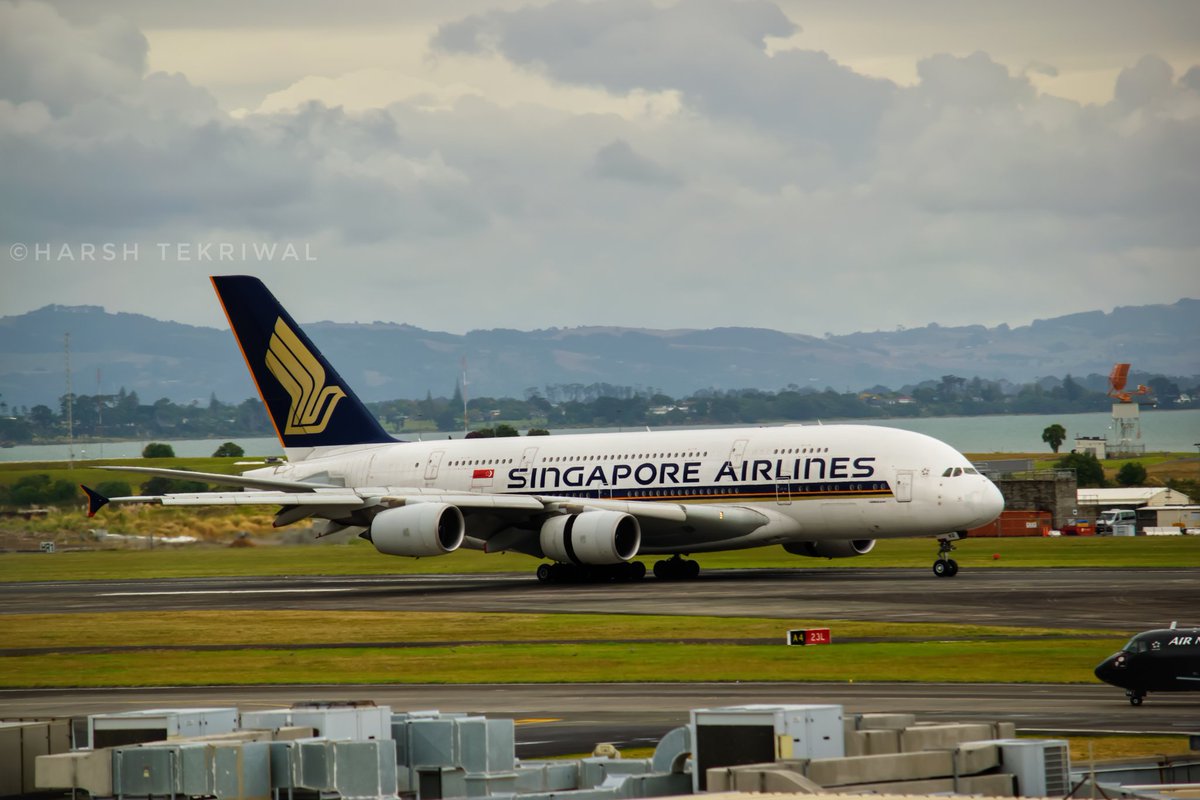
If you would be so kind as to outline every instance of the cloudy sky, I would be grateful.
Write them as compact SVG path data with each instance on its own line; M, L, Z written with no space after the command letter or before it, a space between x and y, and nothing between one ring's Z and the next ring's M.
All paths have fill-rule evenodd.
M198 324L224 326L204 276L214 273L260 274L299 320L394 321L447 331L607 324L646 327L759 326L815 335L938 324L1025 324L1034 318L1200 296L1200 2L877 0L758 1L362 0L352 3L282 0L163 3L156 0L0 2L0 314L20 313L49 303L94 304Z

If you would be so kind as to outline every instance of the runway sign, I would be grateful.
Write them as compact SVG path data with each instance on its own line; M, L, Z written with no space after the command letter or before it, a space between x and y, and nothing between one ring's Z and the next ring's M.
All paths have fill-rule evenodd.
M817 629L794 629L788 631L787 645L812 645L829 644L831 641L830 629L826 628L821 628Z

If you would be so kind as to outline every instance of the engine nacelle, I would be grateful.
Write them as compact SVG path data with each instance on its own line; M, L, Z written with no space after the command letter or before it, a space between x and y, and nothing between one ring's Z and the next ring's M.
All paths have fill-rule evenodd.
M820 541L792 542L784 545L784 549L791 554L811 557L838 558L853 557L868 554L875 546L875 540L825 540Z
M382 511L373 519L369 532L369 539L382 554L415 557L442 555L454 551L462 544L465 534L465 525L462 513L456 506L440 503L417 503Z
M640 526L636 518L628 514L611 511L588 511L582 513L552 517L543 524L540 534L540 546L547 557L563 563L602 565L627 562L636 555L640 547Z

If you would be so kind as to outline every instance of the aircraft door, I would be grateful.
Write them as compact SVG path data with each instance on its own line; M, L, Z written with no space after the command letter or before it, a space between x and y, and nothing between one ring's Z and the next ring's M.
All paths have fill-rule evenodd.
M428 482L437 480L441 460L444 454L444 450L437 450L430 453L427 461L424 478Z
M894 490L894 494L897 502L911 502L912 498L913 470L897 470Z
M778 482L776 485L777 504L782 505L791 505L791 499L790 484L786 482Z
M731 448L728 460L733 467L739 468L744 458L746 448L748 443L748 439L739 439L734 442Z

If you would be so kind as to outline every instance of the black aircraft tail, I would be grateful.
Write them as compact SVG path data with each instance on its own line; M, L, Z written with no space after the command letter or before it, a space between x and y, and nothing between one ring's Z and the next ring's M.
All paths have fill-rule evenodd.
M262 282L252 276L213 276L211 279L247 365L284 448L301 448L393 442L390 437Z

